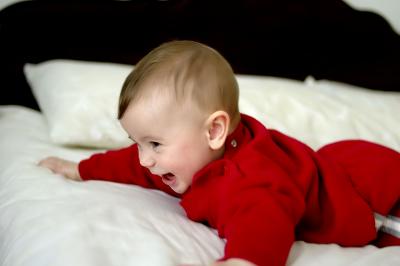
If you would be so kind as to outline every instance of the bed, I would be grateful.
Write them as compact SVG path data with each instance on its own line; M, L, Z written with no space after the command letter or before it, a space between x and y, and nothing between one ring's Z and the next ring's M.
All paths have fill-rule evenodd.
M97 181L81 182L70 181L37 166L39 160L51 154L78 161L94 153L130 145L129 140L115 118L119 90L125 77L144 54L162 42L174 39L190 39L200 41L215 47L231 62L240 86L240 110L254 116L268 127L278 129L301 140L316 149L324 144L341 139L358 138L374 141L400 150L400 38L383 18L374 13L357 11L340 1L262 1L192 1L186 0L152 1L32 1L16 3L0 11L0 66L2 94L0 104L0 266L65 265L87 266L116 265L206 265L222 256L225 242L211 228L188 220L177 199L160 192L134 186ZM333 244L316 244L296 241L291 250L287 265L400 265L400 247L378 248L372 245L346 248Z

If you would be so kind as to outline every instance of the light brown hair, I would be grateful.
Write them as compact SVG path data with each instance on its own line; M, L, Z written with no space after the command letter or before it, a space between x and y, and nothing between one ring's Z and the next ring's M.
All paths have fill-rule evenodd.
M237 82L230 64L215 50L203 44L192 41L173 41L162 44L153 50L141 59L133 70L128 76L125 81L122 88L119 101L118 119L121 119L129 105L140 98L142 91L145 86L140 86L146 81L151 78L158 77L164 77L164 81L170 81L174 90L173 92L178 103L182 100L190 98L201 110L213 112L219 110L226 111L230 116L234 125L240 118L238 103L239 92Z

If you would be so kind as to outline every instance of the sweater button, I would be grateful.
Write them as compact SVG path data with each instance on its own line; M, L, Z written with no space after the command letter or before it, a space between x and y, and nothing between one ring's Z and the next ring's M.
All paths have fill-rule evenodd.
M236 148L237 146L237 141L236 140L232 140L231 143L230 143L233 148Z

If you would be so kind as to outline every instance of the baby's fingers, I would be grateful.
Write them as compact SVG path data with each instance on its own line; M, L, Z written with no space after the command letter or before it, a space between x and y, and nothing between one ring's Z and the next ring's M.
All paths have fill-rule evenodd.
M39 161L38 164L39 166L49 168L51 169L55 164L56 166L58 159L59 161L59 158L51 156L52 157L47 157Z

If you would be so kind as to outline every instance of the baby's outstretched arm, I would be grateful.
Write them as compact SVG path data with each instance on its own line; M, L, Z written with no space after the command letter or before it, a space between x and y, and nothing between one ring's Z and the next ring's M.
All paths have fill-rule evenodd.
M42 160L37 164L40 166L45 167L49 169L53 172L64 176L69 179L75 180L76 181L80 181L82 180L79 173L78 167L78 163L60 158L56 157L47 157Z

